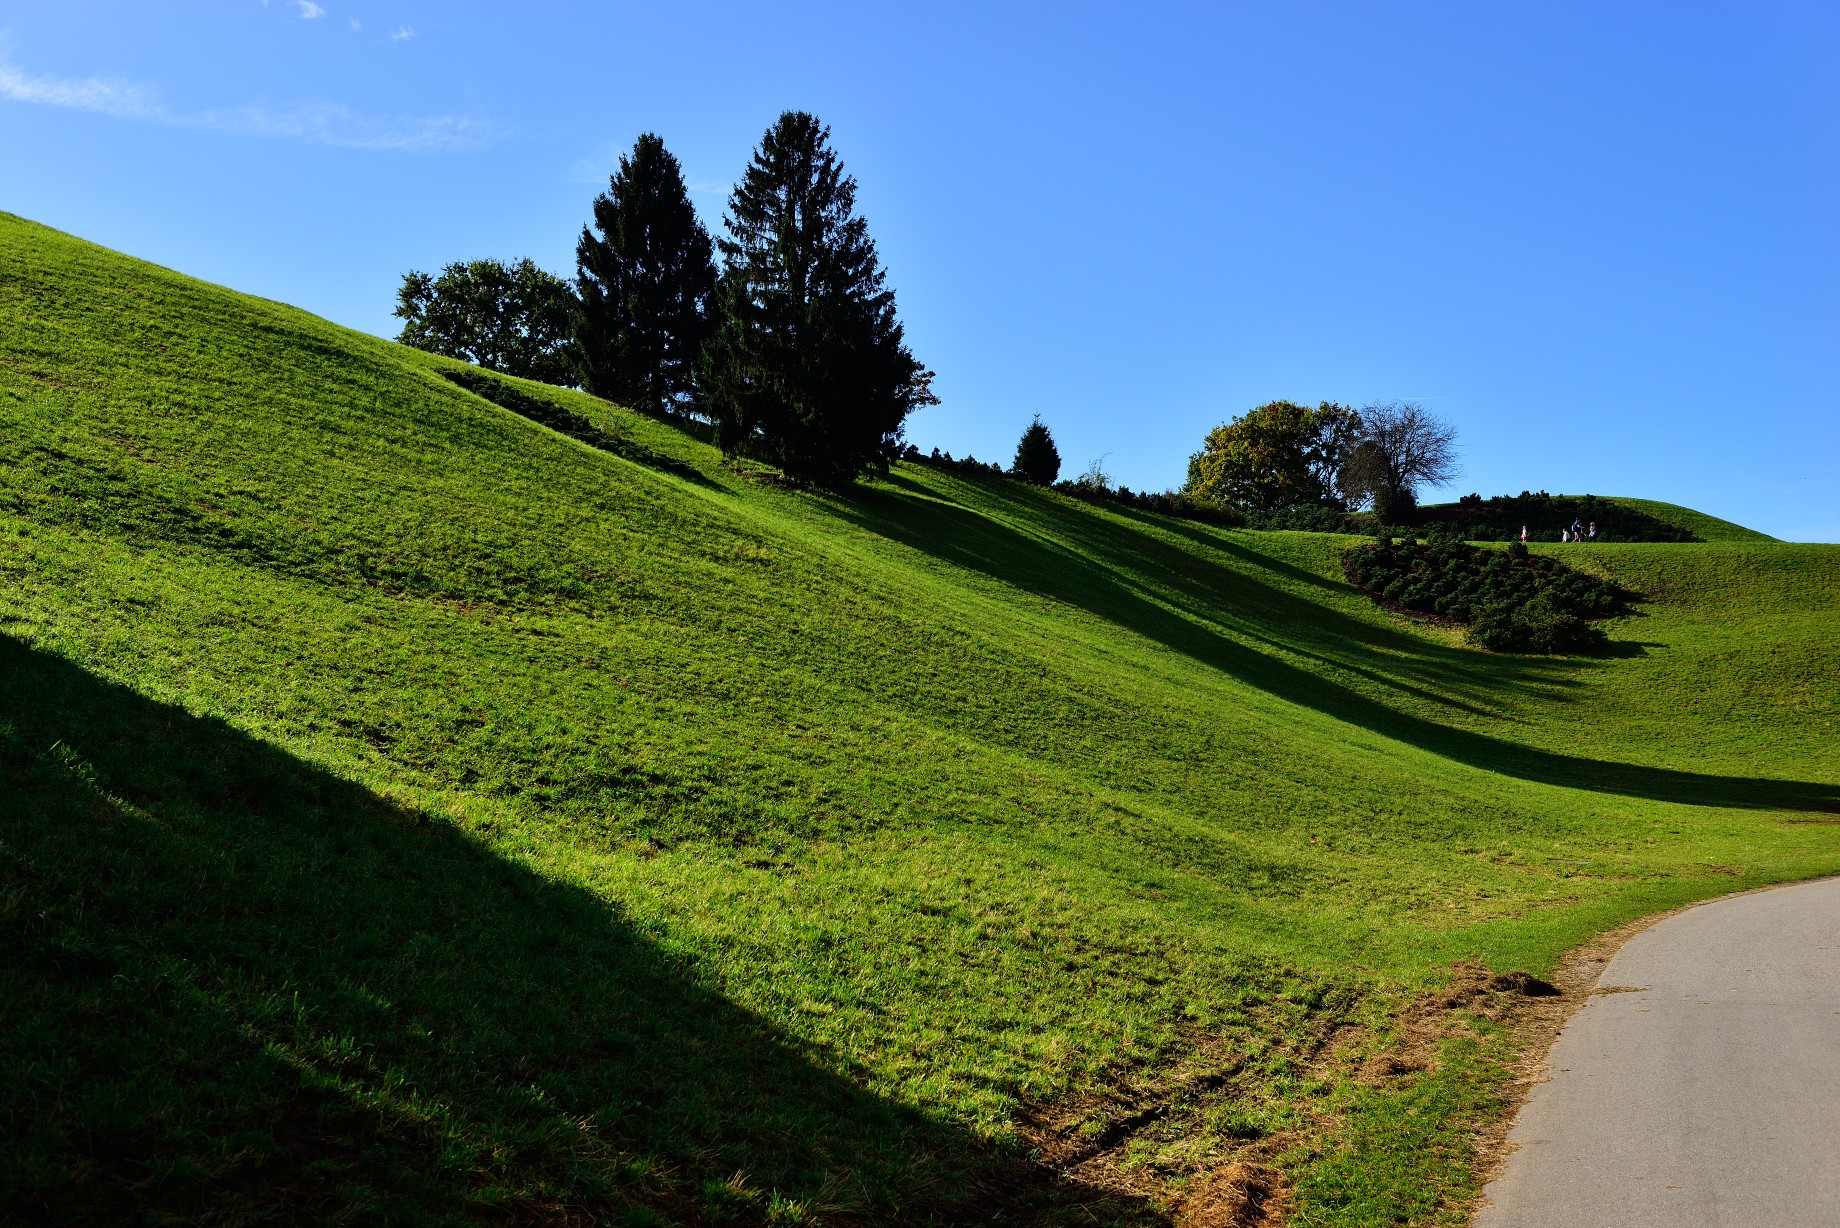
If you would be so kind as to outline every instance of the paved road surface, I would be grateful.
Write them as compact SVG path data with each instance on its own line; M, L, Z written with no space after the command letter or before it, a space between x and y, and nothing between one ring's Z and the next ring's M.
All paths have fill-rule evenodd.
M1517 1147L1486 1191L1489 1202L1473 1221L1474 1228L1752 1228L1833 1228L1840 1223L1840 879L1828 879L1712 902L1667 919L1632 938L1604 972L1597 995L1566 1026L1549 1055L1551 1081L1536 1086L1508 1137ZM1636 992L1602 992L1617 986L1642 987Z

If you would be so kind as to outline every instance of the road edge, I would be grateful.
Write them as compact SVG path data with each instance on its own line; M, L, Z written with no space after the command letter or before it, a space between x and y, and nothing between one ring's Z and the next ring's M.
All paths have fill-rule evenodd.
M1502 1092L1503 1107L1471 1135L1475 1155L1470 1167L1476 1190L1463 1207L1464 1223L1468 1226L1487 1204L1486 1190L1517 1147L1506 1140L1535 1086L1549 1080L1548 1053L1574 1015L1598 993L1600 979L1624 945L1632 938L1659 923L1699 907L1741 897L1836 878L1840 875L1821 874L1711 896L1636 919L1604 931L1562 954L1549 982L1559 991L1557 995L1526 999L1509 1024L1511 1050L1517 1055L1505 1065L1511 1075Z

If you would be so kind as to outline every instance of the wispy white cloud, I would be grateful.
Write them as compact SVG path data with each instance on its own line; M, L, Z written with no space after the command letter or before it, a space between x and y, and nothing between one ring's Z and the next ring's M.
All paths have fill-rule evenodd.
M617 153L610 159L603 155L585 156L577 159L571 167L566 177L569 182L595 184L604 186L617 166Z
M415 32L412 28L405 26L399 26L390 36L391 41L406 41L415 37Z
M350 28L355 32L361 32L363 28L359 20L355 18L349 18Z
M161 109L157 99L148 87L113 79L93 77L79 80L31 77L19 71L7 60L0 58L0 96L19 101L87 111L123 118L146 118Z
M338 103L308 102L277 106L264 104L182 111L167 106L151 86L104 77L73 79L33 76L21 71L0 53L0 98L194 130L298 141L332 147L423 153L463 152L490 146L508 134L502 126L488 120L466 116L365 115Z
M278 109L260 105L196 112L191 125L205 130L294 140L335 147L429 153L460 152L483 148L503 138L506 130L493 122L472 117L395 115L365 116L337 103L304 103Z
M320 18L325 15L325 10L313 0L295 0L299 11L299 15L302 20L310 20Z

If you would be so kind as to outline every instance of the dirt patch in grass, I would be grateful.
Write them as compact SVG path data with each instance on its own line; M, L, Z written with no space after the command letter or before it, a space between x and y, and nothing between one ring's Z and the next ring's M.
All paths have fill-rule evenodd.
M1120 1071L1103 1090L1026 1105L1018 1122L1021 1135L1035 1148L1037 1160L1069 1183L1113 1197L1124 1197L1158 1208L1186 1228L1272 1228L1283 1223L1291 1204L1289 1184L1269 1160L1297 1141L1292 1131L1245 1140L1225 1158L1210 1150L1209 1159L1173 1172L1167 1164L1147 1163L1141 1152L1192 1132L1199 1118L1212 1108L1245 1094L1241 1084L1251 1078L1243 1054L1219 1037L1193 1037L1187 1054L1171 1068Z
M1262 1228L1283 1224L1293 1204L1289 1187L1276 1169L1257 1163L1234 1163L1210 1175L1193 1188L1183 1201L1179 1221L1183 1228Z
M1454 966L1451 981L1443 988L1414 1000L1399 1018L1395 1041L1361 1061L1355 1080L1367 1086L1380 1086L1399 1076L1436 1068L1439 1050L1464 1013L1499 1020L1525 1009L1523 1003L1530 999L1554 999L1564 996L1560 988L1520 971L1494 975L1479 963L1461 961ZM1343 1050L1360 1048L1361 1035L1357 1033L1346 1038Z
M1307 1098L1313 1106L1260 1128L1265 1070L1228 1042L1216 1037L1194 1036L1185 1055L1170 1067L1117 1071L1103 1089L1025 1106L1018 1125L1039 1163L1073 1186L1157 1209L1183 1228L1277 1228L1294 1213L1298 1201L1282 1167L1299 1153L1333 1146L1346 1127L1328 1089L1338 1086L1381 1088L1412 1075L1438 1070L1445 1043L1487 1018L1513 1029L1518 1048L1535 1054L1534 1067L1563 1020L1590 991L1610 953L1590 949L1568 966L1559 985L1520 972L1494 973L1475 961L1455 963L1445 984L1409 1003L1379 1028L1330 1019L1287 1054L1319 1093ZM1505 1129L1484 1123L1491 1162ZM1243 1105L1246 1127L1223 1126ZM1517 1077L1514 1108L1526 1085Z

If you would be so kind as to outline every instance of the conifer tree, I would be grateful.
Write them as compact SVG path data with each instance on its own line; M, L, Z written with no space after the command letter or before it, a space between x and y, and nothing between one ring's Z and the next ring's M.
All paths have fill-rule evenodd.
M938 403L929 390L932 376L909 352L865 221L854 213L855 186L828 143L830 131L809 114L788 111L768 130L729 202L721 248L726 265L716 294L718 323L705 355L706 402L724 452L766 460L797 482L837 488L872 467L885 467L900 445L905 417L916 407Z
M642 134L593 205L593 228L584 227L577 248L578 282L581 304L577 325L577 357L584 386L597 395L649 412L684 411L693 401L700 353L709 333L709 299L717 279L711 240L688 198L679 163L654 133Z
M1061 457L1049 431L1037 415L1020 437L1012 467L1013 471L1024 480L1037 485L1050 485L1059 477Z

